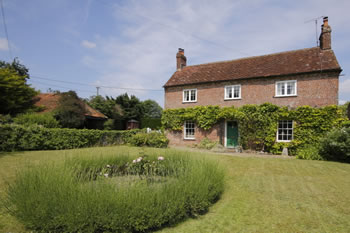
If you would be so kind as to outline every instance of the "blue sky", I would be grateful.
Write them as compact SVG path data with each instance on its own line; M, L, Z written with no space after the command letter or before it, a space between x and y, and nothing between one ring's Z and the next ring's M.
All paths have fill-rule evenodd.
M332 47L343 70L339 85L340 89L339 98L341 102L350 101L350 48L349 44L350 0L308 0L298 1L256 0L243 0L239 1L229 0L208 1L204 0L151 0L147 1L105 0L3 0L11 51L14 57L18 57L20 61L30 69L31 85L45 93L49 88L62 91L76 90L79 96L85 98L96 94L96 86L105 86L99 89L102 95L115 96L127 92L135 95L141 99L154 99L163 107L164 95L162 87L176 69L175 56L178 48L184 48L188 65L218 61L312 47L316 46L315 23L305 21L322 16L328 16L332 32ZM2 23L0 27L0 59L10 61L11 59ZM322 21L320 18L317 29L319 34ZM81 83L85 85L75 85L68 82ZM47 79L60 80L55 82Z

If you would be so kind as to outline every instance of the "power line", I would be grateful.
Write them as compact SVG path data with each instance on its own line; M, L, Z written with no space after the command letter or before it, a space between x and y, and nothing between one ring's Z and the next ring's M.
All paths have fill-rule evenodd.
M237 52L247 56L249 56L251 55L244 52L238 50L215 42L198 36L191 33L186 32L177 28L163 23L156 20L151 17L135 13L136 12L132 12L121 7L117 4L114 5L117 7L121 10L126 12L126 13L135 15L140 17L145 18L154 22L168 29L170 29L181 33L185 35L188 35L198 40L200 40L205 42L210 43L217 46ZM102 2L104 1L100 1L98 2Z
M76 89L74 87L74 89L67 87L56 85L54 85L46 83L41 82L34 80L34 84L35 83L43 85L50 87L55 87L67 89L76 91L83 92L96 93L93 91L84 90ZM31 82L33 81L32 79Z
M12 52L10 44L9 39L7 28L7 26L5 18L4 8L3 4L3 0L0 0L1 6L2 16L4 25L4 29L7 41L9 51L10 57L10 59L13 60Z
M56 82L65 83L74 85L78 85L89 86L96 87L96 85L83 83L75 82L64 81L60 80L52 79L36 76L31 75L30 77L36 79L41 79ZM163 91L163 89L152 89L136 88L122 87L118 87L108 86L98 85L98 87L103 88L116 89L123 90L127 90L144 91Z

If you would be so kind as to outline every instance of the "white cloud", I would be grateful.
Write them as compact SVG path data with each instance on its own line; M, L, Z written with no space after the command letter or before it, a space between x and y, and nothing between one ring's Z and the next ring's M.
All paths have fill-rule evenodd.
M96 43L91 42L86 40L83 40L81 43L81 44L83 47L91 49L96 47Z
M346 79L345 81L339 83L339 91L341 95L345 95L348 94L349 96L350 92L350 79Z
M342 105L346 103L348 101L344 100L339 100L339 105Z
M5 38L0 38L0 50L5 51L7 51L9 49L8 46L7 39Z

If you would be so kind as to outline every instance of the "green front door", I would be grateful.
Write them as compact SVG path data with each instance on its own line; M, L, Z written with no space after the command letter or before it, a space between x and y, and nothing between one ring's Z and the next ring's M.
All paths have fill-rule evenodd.
M238 126L237 122L232 121L228 121L227 124L227 143L226 147L234 147L238 146Z

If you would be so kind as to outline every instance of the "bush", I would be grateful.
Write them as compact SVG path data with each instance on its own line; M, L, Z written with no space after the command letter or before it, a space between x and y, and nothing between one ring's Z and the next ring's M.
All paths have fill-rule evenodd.
M319 151L319 147L314 145L309 145L305 147L297 150L297 154L296 157L297 159L314 160L325 160L320 156Z
M104 130L113 130L114 126L114 121L113 119L109 119L105 121L103 127Z
M115 131L92 130L84 129L71 129L47 128L36 125L27 126L12 124L4 124L0 126L0 151L36 150L52 150L69 149L93 146L101 145L103 146L127 143L133 135L141 130Z
M162 125L161 123L161 119L159 118L142 118L141 121L141 128L147 128L156 129L160 129Z
M216 162L207 160L203 158L195 159L183 154L165 152L160 160L156 155L150 156L144 156L137 159L128 156L116 155L86 158L76 157L61 164L44 164L20 171L14 182L8 186L5 205L11 214L24 224L27 228L36 232L138 232L153 231L161 227L174 224L188 217L194 217L207 211L210 205L219 199L224 187L224 174ZM147 167L159 168L161 172L156 172L147 175Z
M18 124L25 125L32 125L34 124L41 125L47 128L58 128L60 127L59 122L55 119L51 113L45 113L41 114L35 113L27 113L18 115L14 118L14 122Z
M13 122L13 118L8 114L6 115L0 114L0 124L8 124Z
M82 102L74 91L68 91L70 92L61 93L60 96L59 100L59 104L54 114L55 118L59 121L61 126L65 128L82 128L84 124L85 118L85 110L84 103Z
M169 141L166 136L162 133L156 132L152 132L150 133L138 133L134 135L131 137L129 142L131 145L138 146L146 146L160 148L164 148L168 146Z
M204 138L204 139L200 141L200 143L196 145L197 148L202 149L207 149L209 150L215 147L218 143L217 141L211 141L210 139L206 138Z
M335 129L330 132L325 136L321 142L320 151L320 155L326 160L341 161L346 162L350 162L350 128L345 128L341 129Z

